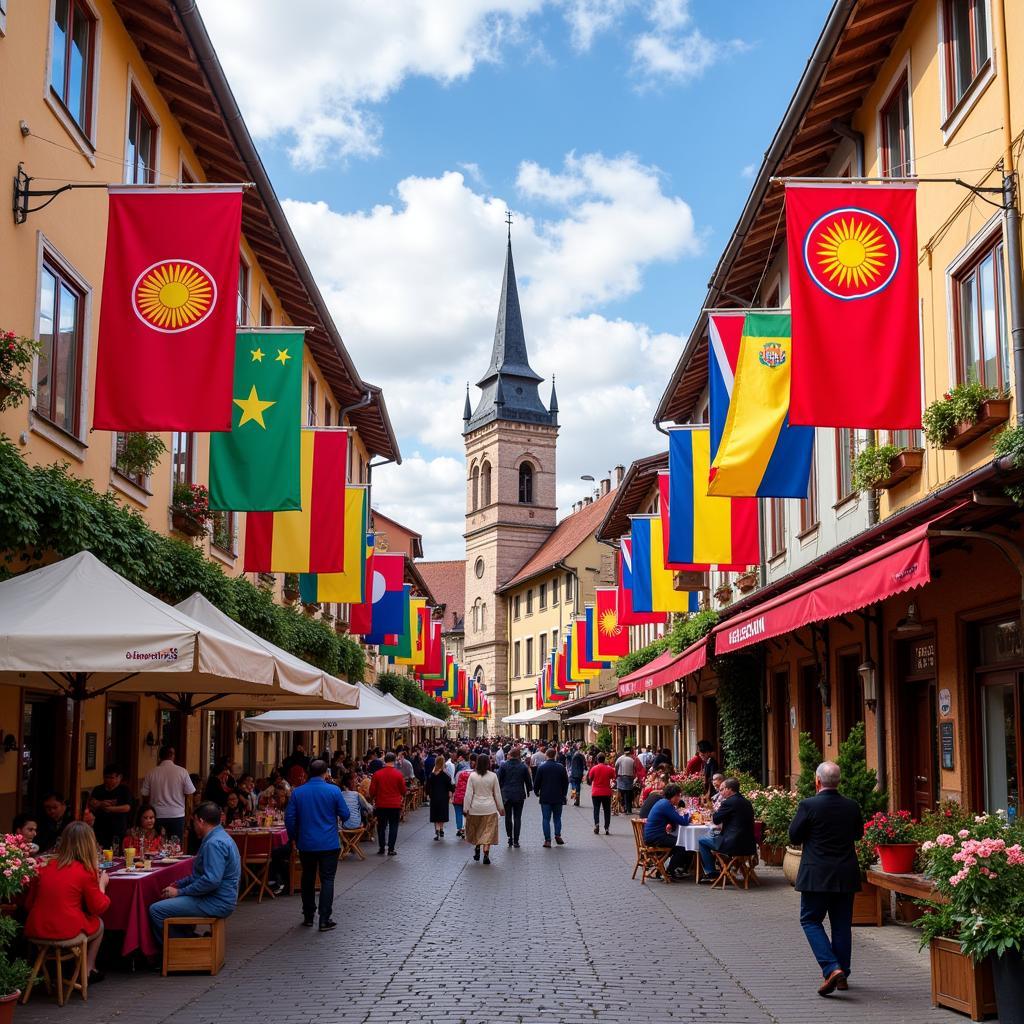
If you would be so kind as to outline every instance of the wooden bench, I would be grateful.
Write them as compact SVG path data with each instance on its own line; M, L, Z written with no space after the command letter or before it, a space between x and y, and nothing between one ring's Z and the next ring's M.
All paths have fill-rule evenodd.
M941 904L949 901L936 890L933 882L921 874L914 873L902 874L895 874L872 868L866 872L866 880L882 889L917 899L922 899Z
M23 1004L27 1003L32 993L37 976L41 973L48 994L53 990L48 965L53 963L58 1005L62 1007L76 989L81 992L83 1001L87 1001L88 993L87 948L89 937L82 933L68 940L46 940L27 937L29 941L39 949L29 980L21 1000ZM64 965L74 963L74 968L68 980L64 976Z
M163 920L163 948L162 975L166 977L169 972L206 971L215 976L223 965L225 957L225 936L226 926L224 918L202 917L174 917ZM174 937L169 933L173 926L210 926L210 934L205 936Z

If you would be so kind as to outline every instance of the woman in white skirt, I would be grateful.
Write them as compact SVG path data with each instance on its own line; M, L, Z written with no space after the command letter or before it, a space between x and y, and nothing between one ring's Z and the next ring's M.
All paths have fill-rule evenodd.
M491 862L489 855L491 846L499 841L498 819L505 814L497 775L490 770L490 757L482 753L477 758L474 771L470 773L467 783L463 805L466 841L475 846L474 859L479 861L483 850L483 863L488 866Z

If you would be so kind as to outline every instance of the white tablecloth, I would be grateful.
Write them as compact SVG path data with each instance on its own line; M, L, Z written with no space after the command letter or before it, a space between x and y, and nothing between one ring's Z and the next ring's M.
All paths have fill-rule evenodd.
M703 837L711 834L713 829L711 825L690 825L677 827L677 840L676 845L692 852L698 852L698 840Z

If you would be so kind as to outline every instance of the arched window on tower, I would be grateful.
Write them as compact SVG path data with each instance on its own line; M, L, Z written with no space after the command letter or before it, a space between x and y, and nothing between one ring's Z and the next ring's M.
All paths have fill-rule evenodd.
M533 491L534 473L532 465L525 461L519 468L519 504L533 504Z
M487 628L487 607L486 603L481 603L480 625L480 629L485 631Z
M472 471L471 492L471 510L475 512L479 507L479 496L480 470L479 466L474 466Z
M487 507L491 502L491 467L489 462L484 462L481 469L481 481L480 494L482 506Z

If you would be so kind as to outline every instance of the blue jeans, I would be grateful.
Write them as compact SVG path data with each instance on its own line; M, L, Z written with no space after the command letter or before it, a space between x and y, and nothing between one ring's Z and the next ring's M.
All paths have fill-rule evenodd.
M852 922L854 899L854 893L812 892L802 892L801 897L800 923L825 978L838 968L849 975L851 970L852 942ZM831 931L831 940L824 929L823 921L827 914Z
M302 868L301 885L303 916L305 920L312 920L318 908L315 889L317 875L319 871L320 882L319 915L320 924L324 924L331 920L333 904L336 871L338 866L339 850L326 851L299 851L299 857Z
M165 919L173 917L184 917L195 916L202 917L219 916L210 914L206 907L205 901L195 896L184 895L172 898L160 900L150 905L148 913L153 933L158 946L162 946L163 938L163 924ZM184 926L171 926L171 937L180 937L189 935L194 929Z
M543 830L545 841L550 842L552 837L551 834L551 821L554 820L554 832L555 836L561 836L562 804L553 804L541 803Z
M718 849L720 844L720 835L713 836L704 836L699 839L698 843L702 867L705 876L714 876L718 874L715 860L712 851Z
M453 804L455 819L457 831L460 831L464 829L463 805L458 803Z

